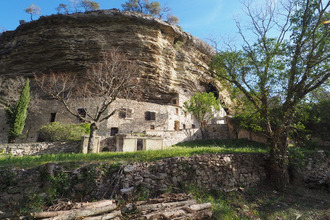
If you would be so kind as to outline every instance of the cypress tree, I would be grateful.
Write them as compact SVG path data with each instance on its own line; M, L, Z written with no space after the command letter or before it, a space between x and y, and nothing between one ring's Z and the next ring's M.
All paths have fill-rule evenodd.
M30 92L29 79L27 79L25 84L20 95L20 97L15 106L7 108L6 110L9 127L8 140L9 144L15 141L15 139L21 135L24 128L27 115L27 111L30 100Z

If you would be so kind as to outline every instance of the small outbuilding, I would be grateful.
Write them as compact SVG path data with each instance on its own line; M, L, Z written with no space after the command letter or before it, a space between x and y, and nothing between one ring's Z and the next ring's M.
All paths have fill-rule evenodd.
M116 152L134 152L144 150L159 150L163 149L163 138L155 136L144 136L129 134L117 134L116 137Z

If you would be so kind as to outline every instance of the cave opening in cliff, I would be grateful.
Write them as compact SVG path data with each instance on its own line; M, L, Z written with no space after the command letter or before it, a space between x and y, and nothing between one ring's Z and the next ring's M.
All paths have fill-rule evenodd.
M218 99L219 99L219 91L217 87L213 84L210 82L206 85L206 92L208 93L212 92L215 98Z
M225 102L224 101L220 96L218 88L213 84L210 81L206 86L206 91L207 93L212 92L214 96L218 101L219 99L223 108L227 115L228 113L229 115L229 110L226 106Z

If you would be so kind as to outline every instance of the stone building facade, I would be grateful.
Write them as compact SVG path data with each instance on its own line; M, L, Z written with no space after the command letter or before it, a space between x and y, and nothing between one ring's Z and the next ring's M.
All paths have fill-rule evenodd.
M106 148L113 151L116 149L115 136L118 134L134 134L148 136L160 137L164 139L163 146L170 146L179 142L190 140L198 139L202 136L199 131L200 125L192 115L184 112L182 106L187 97L178 96L166 105L133 100L118 99L112 104L108 110L109 113L116 109L116 113L106 121L101 124L97 134L101 136L101 149ZM17 141L22 142L34 142L38 140L38 128L51 122L72 123L80 123L79 119L73 116L66 110L62 104L54 100L46 100L39 103L40 109L37 113L33 113L28 116L23 134L24 137ZM6 123L1 123L1 130L0 143L6 143L7 139L7 134L8 128ZM90 104L84 105L77 100L74 107L78 112L83 109L94 108ZM215 113L218 119L225 117L226 113L222 107L220 111ZM5 122L4 110L0 114L0 119ZM213 121L213 125L217 122Z

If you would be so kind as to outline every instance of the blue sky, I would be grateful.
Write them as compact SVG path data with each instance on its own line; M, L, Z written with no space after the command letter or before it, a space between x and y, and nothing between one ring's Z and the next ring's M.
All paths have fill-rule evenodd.
M221 36L234 36L237 31L233 18L242 14L242 5L240 4L240 0L157 0L162 4L166 3L172 10L173 14L179 17L180 21L180 25L184 31L191 33L191 34L204 40L210 38L218 40ZM57 13L55 9L60 3L69 4L69 0L2 0L0 10L0 28L4 28L6 30L14 30L18 25L20 20L30 21L30 16L23 10L32 4L35 4L41 8L41 15L48 15ZM96 0L100 5L102 9L121 8L121 3L125 2L125 0Z

